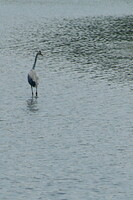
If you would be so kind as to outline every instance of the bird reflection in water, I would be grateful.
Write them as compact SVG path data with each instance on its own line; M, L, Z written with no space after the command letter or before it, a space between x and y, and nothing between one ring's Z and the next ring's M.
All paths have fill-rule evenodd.
M33 98L33 97L27 100L27 107L29 111L33 112L33 113L38 111L39 109L38 110L38 105L37 98Z

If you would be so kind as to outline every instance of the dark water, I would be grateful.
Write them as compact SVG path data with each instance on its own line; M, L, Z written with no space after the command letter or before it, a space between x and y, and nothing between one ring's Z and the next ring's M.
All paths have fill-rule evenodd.
M130 1L84 1L51 1L35 0L23 1L8 0L7 2L0 0L0 16L1 20L0 27L0 61L1 88L0 107L0 131L1 135L0 146L0 199L3 200L52 199L57 200L79 200L83 199L90 200L132 200L133 194L133 154L132 150L133 138L132 136L133 132L133 63L132 59L133 47L133 18L132 13L133 3ZM27 81L27 74L33 65L35 53L41 49L44 56L38 59L36 69L39 76L39 98L31 98L31 91Z

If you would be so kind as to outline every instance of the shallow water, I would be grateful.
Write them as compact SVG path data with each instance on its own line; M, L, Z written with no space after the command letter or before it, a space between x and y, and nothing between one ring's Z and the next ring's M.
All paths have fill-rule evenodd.
M81 5L79 0L67 1L45 1L41 0L37 1L21 1L9 0L5 2L1 0L0 3L0 33L1 37L0 44L0 48L1 52L0 57L1 91L0 106L0 131L1 135L0 146L0 199L5 200L49 199L72 200L84 199L93 200L107 200L111 199L116 200L132 200L133 194L133 154L132 149L133 139L132 135L133 131L133 93L132 78L133 70L132 65L133 39L132 24L133 18L132 13L133 3L130 1L90 1L84 0ZM41 49L44 55L38 58L36 69L40 81L38 90L39 98L32 98L30 87L27 82L27 73L31 69L36 52Z

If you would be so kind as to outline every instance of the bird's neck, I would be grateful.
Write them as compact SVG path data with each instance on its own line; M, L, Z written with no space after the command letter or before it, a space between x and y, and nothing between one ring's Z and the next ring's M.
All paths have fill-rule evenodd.
M38 55L38 53L35 57L35 59L32 69L35 69L36 64Z

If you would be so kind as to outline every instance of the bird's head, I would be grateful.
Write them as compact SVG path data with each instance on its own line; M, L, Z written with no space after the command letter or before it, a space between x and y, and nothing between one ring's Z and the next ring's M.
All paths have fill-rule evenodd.
M42 52L40 51L36 54L43 56Z

